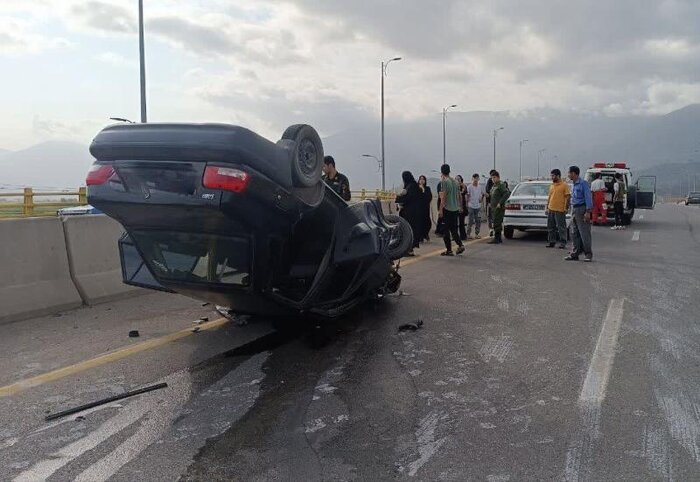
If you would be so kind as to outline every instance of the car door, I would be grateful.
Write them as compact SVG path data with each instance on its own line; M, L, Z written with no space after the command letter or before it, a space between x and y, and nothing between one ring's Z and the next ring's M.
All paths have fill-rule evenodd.
M639 209L654 209L656 200L656 176L642 176L636 180L636 201L635 206Z

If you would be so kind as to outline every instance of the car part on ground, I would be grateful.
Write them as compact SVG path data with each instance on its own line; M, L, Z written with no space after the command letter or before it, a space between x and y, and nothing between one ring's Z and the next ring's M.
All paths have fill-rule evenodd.
M379 201L367 200L349 205L322 182L323 147L317 132L309 125L290 126L276 144L242 127L219 124L123 124L108 127L98 134L89 149L97 161L88 175L90 203L125 226L126 233L119 241L123 278L127 284L182 294L231 309L238 314L284 315L298 312L329 317L340 316L364 300L397 291L402 281L393 262L407 253L412 245L412 231L404 219L384 216Z

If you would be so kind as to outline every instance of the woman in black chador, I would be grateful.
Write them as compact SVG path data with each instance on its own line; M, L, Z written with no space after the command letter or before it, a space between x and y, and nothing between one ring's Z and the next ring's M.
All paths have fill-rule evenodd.
M423 223L422 218L422 206L421 202L422 196L419 186L411 172L405 170L401 175L404 183L404 190L396 197L396 202L401 205L399 215L408 221L413 231L413 248L418 248L420 240L420 235ZM408 256L415 256L413 249L408 254Z
M419 237L421 241L429 241L429 234L432 227L431 212L432 193L430 188L427 184L427 177L421 174L418 181L419 188L421 192L422 220L423 223L421 232Z

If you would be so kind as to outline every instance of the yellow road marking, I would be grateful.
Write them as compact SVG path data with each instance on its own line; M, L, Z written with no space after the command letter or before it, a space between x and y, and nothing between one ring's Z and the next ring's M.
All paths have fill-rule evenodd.
M38 375L0 388L0 397L4 397L17 394L27 389L58 380L74 374L120 360L135 354L185 338L194 334L191 327L177 332L103 354L94 358ZM224 318L215 320L198 325L201 331L216 329L229 322Z
M133 345L100 355L94 358L22 380L6 386L0 387L0 398L17 394L27 389L58 380L90 369L121 360L130 356L185 338L194 334L191 328L187 328L174 333ZM402 261L401 266L405 267L438 255L443 252L445 248L433 251ZM224 317L199 325L201 331L217 329L228 322ZM465 245L475 244L490 239L487 237L466 242Z
M444 247L441 249L418 255L401 262L401 267L405 267L419 262L425 259L439 255L444 251ZM464 242L465 246L482 242L491 238L485 237L480 239L474 239L470 241ZM440 242L443 239L439 238Z

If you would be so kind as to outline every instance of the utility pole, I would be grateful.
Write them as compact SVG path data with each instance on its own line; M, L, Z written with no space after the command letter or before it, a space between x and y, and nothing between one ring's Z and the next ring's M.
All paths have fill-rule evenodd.
M504 130L504 127L500 127L498 128L493 130L493 169L496 170L496 140L497 134L499 130Z
M402 59L401 57L394 57L396 58L381 62L381 82L380 91L381 113L381 164L382 186L382 191L385 191L386 181L385 175L386 175L385 167L386 163L385 160L385 135L384 118L385 114L384 101L384 79L387 73L387 66L393 61L398 61Z
M141 107L141 123L147 123L146 95L145 65L144 27L143 14L143 0L139 0L139 39L140 61L140 85Z
M545 153L546 151L546 149L542 149L538 151L537 171L537 176L538 180L540 176L540 163L541 155Z
M523 178L522 173L522 159L523 161L522 154L523 144L529 141L527 140L529 139L524 139L520 141L520 154L519 173L519 182L521 182Z
M449 109L457 107L456 103L455 105L451 105L444 108L443 109L442 116L443 138L443 164L447 164L446 157L446 114Z

